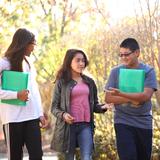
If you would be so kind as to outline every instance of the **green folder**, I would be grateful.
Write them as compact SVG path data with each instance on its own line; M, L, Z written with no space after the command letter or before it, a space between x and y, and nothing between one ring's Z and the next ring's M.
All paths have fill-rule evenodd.
M2 89L5 90L16 91L20 91L26 89L27 89L28 85L28 73L24 72L10 71L5 70L5 71L2 72ZM26 102L24 101L22 101L18 99L3 99L2 98L1 103L5 103L13 105L25 106L26 104Z
M120 91L128 93L139 93L144 91L144 85L145 75L145 71L141 69L120 69L119 78L119 87Z

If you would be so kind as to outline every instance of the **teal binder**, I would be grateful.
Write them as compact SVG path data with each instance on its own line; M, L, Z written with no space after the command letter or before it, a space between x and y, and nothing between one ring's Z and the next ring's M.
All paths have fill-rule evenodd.
M119 87L120 91L128 93L139 93L144 91L144 85L145 75L145 71L140 69L120 69L119 78Z
M20 91L26 89L27 89L28 85L28 73L24 72L10 71L5 70L5 71L2 72L2 88L3 90ZM2 98L1 103L5 103L13 105L25 106L26 104L26 102L24 101L22 101L18 99L3 99Z

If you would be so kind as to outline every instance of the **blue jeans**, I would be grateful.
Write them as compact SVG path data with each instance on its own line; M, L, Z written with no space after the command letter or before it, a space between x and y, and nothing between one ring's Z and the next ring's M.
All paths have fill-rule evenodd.
M120 160L150 160L151 156L152 146L152 130L150 129L143 129L130 126L123 124L115 124L116 139L117 143L117 147L118 153Z
M65 154L65 160L74 160L74 158L75 150L77 146L80 147L80 152L81 160L92 160L93 141L93 136L91 126L91 124L86 122L78 122L80 123L75 123L71 125L70 130L70 147L69 152Z

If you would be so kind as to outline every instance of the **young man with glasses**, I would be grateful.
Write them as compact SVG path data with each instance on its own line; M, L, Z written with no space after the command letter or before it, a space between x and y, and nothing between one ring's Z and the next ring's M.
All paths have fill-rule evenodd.
M114 124L116 136L116 140L118 153L120 160L150 160L151 156L152 146L152 117L151 110L152 106L151 102L151 98L155 90L157 90L156 77L154 68L141 62L139 62L138 58L140 54L140 50L138 42L132 38L126 38L120 45L120 52L119 57L121 58L122 64L113 68L111 71L108 81L105 87L106 92L105 99L106 103L113 103L115 106L114 120ZM120 91L118 86L119 80L119 72L121 68L132 69L140 69L145 71L144 91L140 93L125 93ZM137 77L132 77L135 78Z

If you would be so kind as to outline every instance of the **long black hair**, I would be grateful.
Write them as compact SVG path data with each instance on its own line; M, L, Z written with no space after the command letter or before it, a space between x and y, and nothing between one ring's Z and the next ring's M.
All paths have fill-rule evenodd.
M27 60L25 58L26 50L26 49L28 45L29 44L34 42L35 41L35 37L33 33L32 33L26 29L25 28L21 28L17 30L14 35L12 39L12 41L10 45L5 53L5 58L6 56L9 61L11 66L11 68L10 69L14 71L20 71L22 72L23 70L22 63L24 59L25 59L27 63L29 64Z
M66 52L63 62L62 66L61 67L57 73L56 78L56 80L61 79L63 79L66 83L71 80L72 76L71 78L71 63L76 54L79 53L83 55L84 56L85 66L85 67L87 66L89 62L88 62L86 54L81 50L77 49L68 49Z

